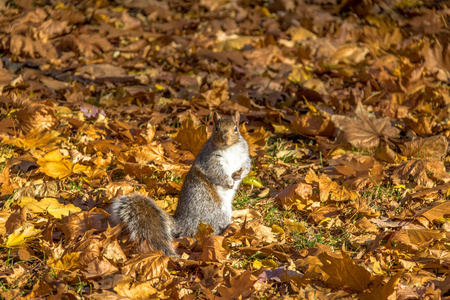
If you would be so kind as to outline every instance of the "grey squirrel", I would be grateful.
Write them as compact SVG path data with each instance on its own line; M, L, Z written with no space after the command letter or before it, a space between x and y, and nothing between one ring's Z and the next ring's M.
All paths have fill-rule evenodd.
M149 248L162 251L166 255L171 256L176 255L172 242L173 238L184 237L193 237L196 233L200 221L210 224L214 230L214 234L221 234L231 222L232 208L232 201L236 191L243 178L251 171L251 161L247 142L241 135L239 129L240 116L237 111L234 116L220 116L216 113L213 114L214 128L211 136L207 141L196 158L183 183L179 197L177 208L173 216L168 215L155 204L151 198L136 193L119 197L112 205L113 217L124 224L132 240L136 240L142 244L146 243Z

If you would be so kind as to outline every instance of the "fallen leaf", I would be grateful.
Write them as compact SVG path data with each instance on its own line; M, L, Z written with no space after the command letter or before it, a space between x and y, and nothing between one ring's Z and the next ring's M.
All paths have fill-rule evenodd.
M335 126L343 131L343 137L345 141L351 144L355 147L372 148L377 147L382 139L393 138L398 138L400 130L392 126L389 117L381 118L377 118L372 114L366 111L361 103L358 104L355 110L355 117L351 118L351 117L336 115L332 115L331 119Z
M66 204L60 203L57 199L53 198L44 198L39 201L33 198L27 197L23 197L18 204L18 205L22 207L26 207L30 212L35 213L48 213L55 218L59 219L72 213L80 212L82 210L70 203Z
M393 172L391 177L395 185L396 184L405 184L411 182L430 188L436 185L436 182L442 181L446 183L450 181L450 175L445 171L445 167L443 163L439 161L429 160L416 160L414 161L407 161L398 166Z
M203 125L196 127L194 123L190 117L185 119L182 123L178 132L175 138L176 141L180 143L182 150L186 150L191 152L196 157L200 151L203 147L207 140L207 127Z

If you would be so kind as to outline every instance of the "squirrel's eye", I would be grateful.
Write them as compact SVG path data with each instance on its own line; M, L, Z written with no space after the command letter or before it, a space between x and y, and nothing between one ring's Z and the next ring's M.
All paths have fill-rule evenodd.
M238 131L237 126L234 127L234 128L235 133L236 132Z

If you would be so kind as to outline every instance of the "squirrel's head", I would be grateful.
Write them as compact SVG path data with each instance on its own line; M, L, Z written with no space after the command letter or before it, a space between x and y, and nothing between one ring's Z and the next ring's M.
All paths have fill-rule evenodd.
M226 147L230 146L234 144L238 141L240 137L239 126L240 117L239 112L236 112L234 116L220 116L215 112L213 115L214 125L212 137L215 144L220 147Z

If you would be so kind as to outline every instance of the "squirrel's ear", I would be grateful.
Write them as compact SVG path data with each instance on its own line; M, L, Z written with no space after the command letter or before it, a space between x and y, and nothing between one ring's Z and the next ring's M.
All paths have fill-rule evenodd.
M239 125L240 119L240 115L238 111L236 111L235 116L235 120L237 125Z
M213 118L214 124L218 124L217 123L220 118L219 114L216 112L213 113Z

